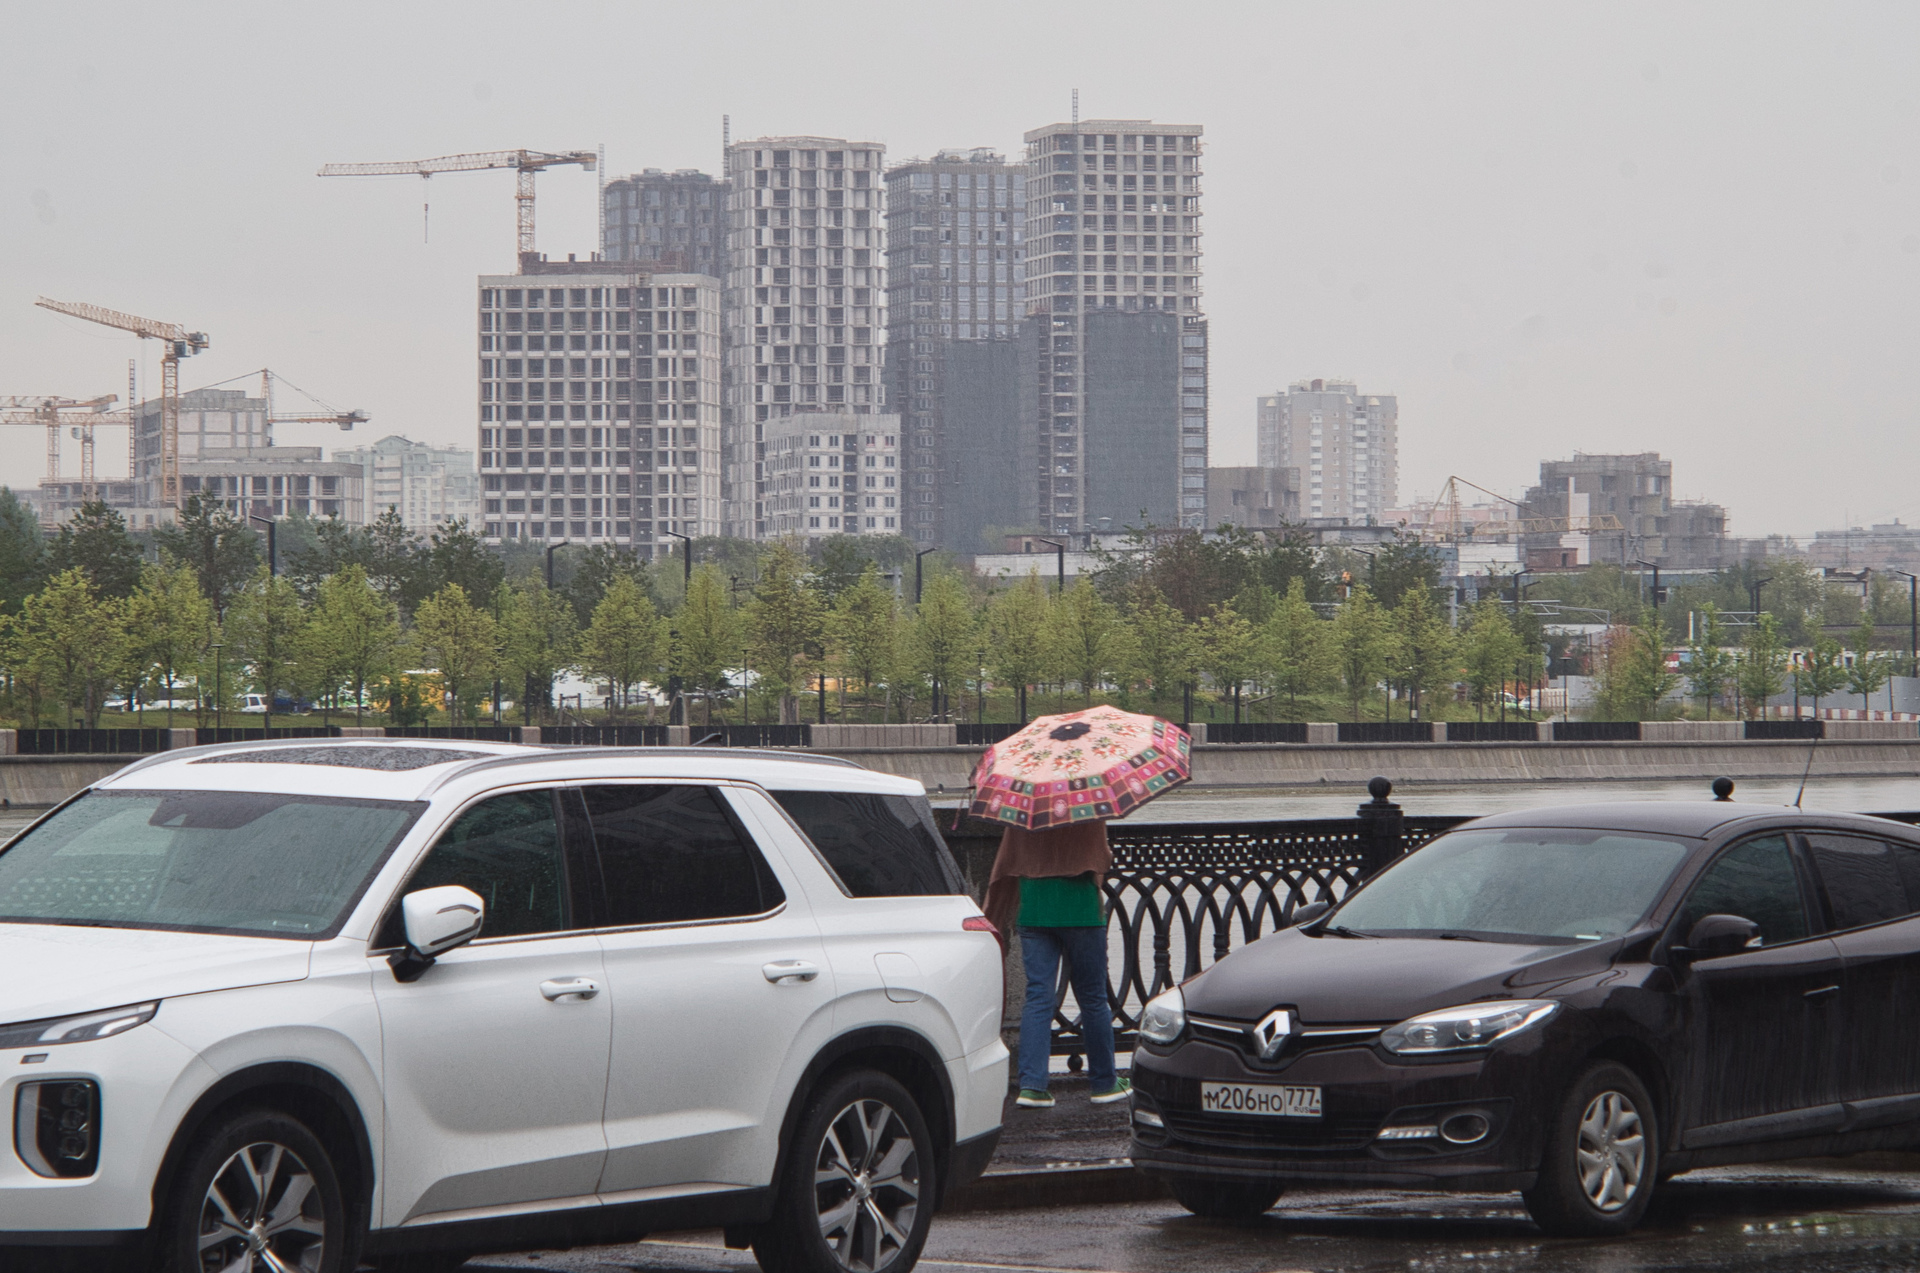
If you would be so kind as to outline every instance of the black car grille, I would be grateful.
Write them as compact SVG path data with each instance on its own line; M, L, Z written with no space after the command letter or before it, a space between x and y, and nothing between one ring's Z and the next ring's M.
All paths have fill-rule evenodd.
M1314 1153L1338 1153L1363 1149L1373 1141L1381 1124L1381 1116L1369 1113L1330 1114L1318 1119L1252 1118L1164 1108L1160 1109L1168 1134L1177 1141L1230 1149Z

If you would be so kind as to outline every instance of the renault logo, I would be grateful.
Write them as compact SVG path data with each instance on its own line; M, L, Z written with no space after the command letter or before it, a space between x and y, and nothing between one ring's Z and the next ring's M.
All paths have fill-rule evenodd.
M1249 1032L1260 1059L1272 1061L1285 1046L1294 1029L1294 1016L1288 1009L1275 1009L1256 1024Z

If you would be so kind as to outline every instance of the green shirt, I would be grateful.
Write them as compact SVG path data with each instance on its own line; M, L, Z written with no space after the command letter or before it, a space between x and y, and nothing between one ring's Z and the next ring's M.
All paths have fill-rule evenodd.
M1101 895L1093 873L1089 871L1075 877L1022 878L1020 882L1020 904L1017 923L1023 927L1105 927L1106 921Z

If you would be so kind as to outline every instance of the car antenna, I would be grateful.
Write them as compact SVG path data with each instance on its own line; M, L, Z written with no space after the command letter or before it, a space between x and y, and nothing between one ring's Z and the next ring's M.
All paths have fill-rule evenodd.
M1805 788L1818 744L1824 733L1823 722L1816 719L1813 723L1816 727L1812 740L1803 773L1793 806L1795 809L1800 809Z

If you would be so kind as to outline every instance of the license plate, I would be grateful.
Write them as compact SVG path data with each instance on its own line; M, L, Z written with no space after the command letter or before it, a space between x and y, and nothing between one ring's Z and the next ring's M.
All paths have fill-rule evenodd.
M1201 1107L1205 1112L1288 1118L1319 1118L1322 1114L1322 1089L1317 1086L1289 1086L1202 1082L1201 1087Z

